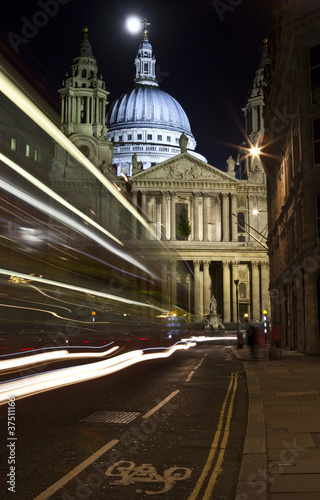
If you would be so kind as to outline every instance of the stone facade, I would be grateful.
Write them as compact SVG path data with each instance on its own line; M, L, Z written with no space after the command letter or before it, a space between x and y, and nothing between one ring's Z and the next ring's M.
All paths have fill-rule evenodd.
M282 2L282 9L277 20L277 37L270 46L270 56L272 63L266 94L266 107L264 115L266 130L263 161L267 175L269 223L270 290L273 322L282 324L285 345L292 349L311 354L320 352L319 320L320 300L319 256L320 224L320 82L319 76L320 60L320 10L316 2L291 2Z
M243 322L245 313L257 319L261 318L263 309L269 309L268 287L269 275L267 250L256 239L263 240L260 235L266 225L266 187L264 183L237 180L234 172L224 172L186 153L182 153L175 157L136 174L130 178L134 203L138 205L153 229L154 238L167 240L176 250L176 259L166 260L165 250L159 257L163 262L163 279L164 293L170 294L172 306L176 305L195 315L196 320L204 320L209 313L211 297L213 293L217 300L217 309L225 325L237 323L236 292L234 280L239 279L239 320ZM186 238L178 238L177 233L177 225L179 221L179 212L182 206L186 207L191 228L191 234ZM152 232L149 231L149 240L143 243L152 253ZM256 210L260 210L260 214L252 214ZM137 235L143 241L145 235ZM238 223L243 220L244 224Z

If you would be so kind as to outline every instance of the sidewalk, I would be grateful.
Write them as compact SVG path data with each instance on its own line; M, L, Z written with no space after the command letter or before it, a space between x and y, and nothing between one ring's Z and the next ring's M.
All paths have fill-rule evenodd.
M234 355L242 360L247 379L248 395L248 422L238 486L236 500L320 500L320 357L303 355L295 352L283 350L281 360L268 360L268 347L261 348L257 360L252 360L249 348L245 345L243 349L232 348Z

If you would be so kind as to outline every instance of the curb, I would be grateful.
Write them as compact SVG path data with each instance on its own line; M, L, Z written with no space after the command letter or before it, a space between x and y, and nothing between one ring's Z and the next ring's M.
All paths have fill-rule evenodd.
M260 391L260 386L254 371L249 363L243 360L236 348L232 348L233 353L237 359L242 360L246 375L248 394L248 416L245 440L236 496L235 500L267 500L267 459L266 436L265 421Z

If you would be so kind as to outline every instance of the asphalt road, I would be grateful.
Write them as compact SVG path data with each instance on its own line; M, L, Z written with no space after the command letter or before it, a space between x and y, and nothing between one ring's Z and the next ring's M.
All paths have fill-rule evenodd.
M123 371L95 380L58 389L15 401L15 441L8 437L8 420L9 404L0 405L1 464L0 468L1 480L0 498L51 500L91 499L130 500L154 497L172 500L221 499L234 500L241 460L247 413L247 398L245 378L241 362L235 359L227 346L199 345L188 350L178 352L169 358L152 362L146 361ZM8 491L11 470L11 479L14 484L14 491Z

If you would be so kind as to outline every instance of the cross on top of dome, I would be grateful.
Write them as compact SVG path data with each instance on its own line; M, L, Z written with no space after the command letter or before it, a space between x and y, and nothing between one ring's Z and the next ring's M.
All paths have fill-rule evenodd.
M146 17L141 23L143 26L143 38L146 40L148 40L148 31L147 26L150 26L150 24L147 20Z

